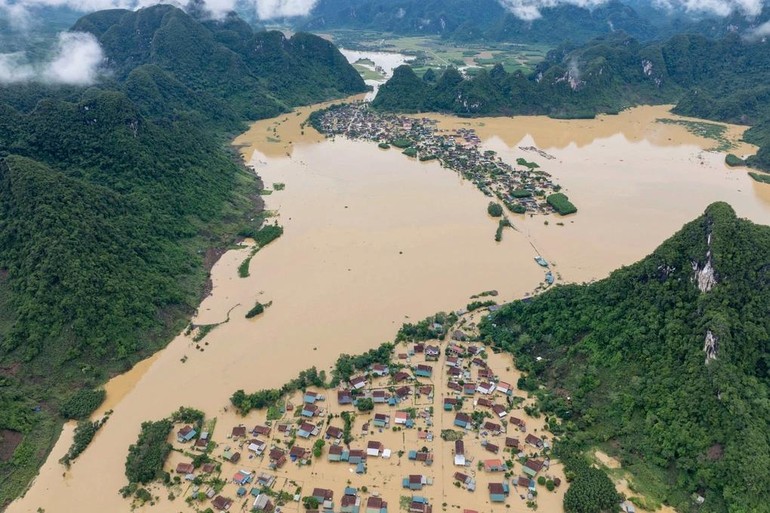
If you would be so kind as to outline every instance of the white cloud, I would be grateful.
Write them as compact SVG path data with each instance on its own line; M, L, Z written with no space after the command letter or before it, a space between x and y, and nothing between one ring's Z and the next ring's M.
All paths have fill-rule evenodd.
M301 16L308 15L317 2L317 0L249 0L254 4L257 14L260 19L270 19L284 17Z
M653 0L653 4L662 8L680 8L693 13L699 13L714 14L720 16L726 16L736 12L751 18L760 14L766 0ZM609 0L498 0L500 4L520 19L530 21L541 17L541 9L561 5L573 5L590 8L605 3Z
M30 9L43 6L66 7L84 13L107 9L121 8L126 9L136 9L158 4L170 4L183 7L188 1L168 0L0 0L0 16L7 16L18 25L23 20L29 16ZM204 0L205 6L214 18L219 19L228 13L234 10L237 4L254 9L260 19L265 19L308 15L318 0Z
M67 32L59 34L56 47L50 60L38 63L30 63L25 53L0 54L0 84L6 84L32 81L53 84L84 85L92 84L97 80L104 57L102 49L93 35L86 33Z
M770 20L746 32L745 38L749 40L756 40L764 38L770 36Z

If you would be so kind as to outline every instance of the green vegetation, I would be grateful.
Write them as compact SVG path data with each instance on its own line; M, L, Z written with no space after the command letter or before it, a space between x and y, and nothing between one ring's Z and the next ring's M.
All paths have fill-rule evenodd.
M523 198L530 197L532 196L532 192L531 190L521 189L516 189L518 190L514 190L511 194L514 198Z
M612 453L633 476L637 492L686 512L768 511L770 492L765 485L770 479L770 403L755 399L769 396L767 337L770 327L770 282L767 264L770 260L770 228L739 219L729 205L718 202L640 262L613 272L609 278L587 285L566 285L553 288L526 302L512 302L482 322L480 337L498 349L513 352L518 366L534 384L540 411L559 422L548 424L563 430L557 456L566 463L566 448L574 443L573 454L600 446ZM693 264L702 269L709 260L717 279L710 291L702 292L694 278ZM714 358L707 357L703 344L713 339ZM695 492L706 499L700 507L691 498ZM571 493L577 498L580 486Z
M424 53L433 56L434 62L441 64L462 62L463 58L475 57L476 64L494 60L495 56L480 56L481 49L474 51L474 43L483 42L483 49L507 48L499 42L559 44L568 35L573 41L580 42L617 30L639 37L650 38L657 34L647 12L639 13L626 3L612 2L595 6L591 10L568 5L556 5L542 9L537 19L521 20L495 0L482 0L475 2L464 0L443 0L439 3L414 0L405 0L395 4L388 0L365 0L357 2L354 10L346 0L321 0L314 9L311 17L303 20L299 27L303 30L333 32L336 41L346 48L361 48L385 50L406 49L419 57ZM531 46L518 49L521 58L536 51Z
M382 149L390 149L391 146L389 144L384 142L380 142L378 145L379 148Z
M488 205L487 210L488 214L493 217L501 217L503 214L503 210L502 206L498 203L494 202L490 202Z
M540 167L537 163L528 161L525 159L520 157L516 159L517 166L518 165L524 167L526 167L531 171Z
M105 389L81 389L61 404L60 408L60 412L63 417L70 419L82 419L89 416L101 405L105 398L106 394Z
M401 149L406 149L412 146L412 141L411 141L407 139L399 138L391 141L390 144L395 147Z
M448 328L457 321L457 316L453 313L448 313L440 312L415 324L409 323L405 323L398 332L396 338L396 342L408 341L409 342L422 341L434 339L442 339L446 334Z
M585 464L578 471L572 470L575 475L564 497L564 508L566 513L601 513L619 511L620 496L617 492L614 484L605 472ZM544 481L540 484L545 484L545 478L541 477Z
M88 446L91 442L99 429L105 424L109 417L107 415L100 420L93 422L89 420L82 420L78 422L74 432L73 442L67 453L58 461L67 467L69 467L72 461L78 457Z
M361 398L356 401L356 407L359 412L371 412L374 408L374 404L372 398Z
M322 455L323 448L325 445L325 441L322 439L317 439L314 444L312 450L314 458L320 458Z
M506 227L512 227L512 225L507 218L504 218L499 220L495 235L495 241L499 243L502 239L503 231Z
M412 158L416 157L418 152L416 148L412 147L409 147L401 152L405 155Z
M241 228L239 234L244 237L249 237L255 240L256 246L251 250L249 254L239 266L238 271L239 277L244 278L251 276L249 270L251 261L255 254L262 248L279 237L283 234L283 227L273 223L273 225L266 225L256 230L252 228ZM283 190L283 184L274 184L281 187L278 190Z
M489 300L485 301L476 301L466 304L466 310L469 312L482 308L492 306L498 304L493 300Z
M129 483L147 484L162 477L163 471L163 465L172 448L167 439L173 427L172 421L167 419L154 422L143 422L139 436L136 443L130 446L125 466L125 474L128 479Z
M582 44L567 43L549 52L534 72L509 71L499 64L466 80L454 67L447 67L435 80L424 81L408 66L399 67L388 82L381 87L372 105L377 109L407 112L440 111L466 116L526 114L542 114L557 118L592 118L598 113L616 113L627 107L640 104L676 103L674 113L716 121L754 125L744 135L745 140L760 147L756 155L746 158L747 165L760 169L770 170L770 57L763 42L740 38L735 32L717 40L693 34L677 35L666 40L643 43L620 31ZM730 147L722 125L686 120L669 120L701 136L715 139L717 150L724 151Z
M206 286L207 272L218 254L214 248L230 247L245 219L260 219L259 180L243 167L229 143L233 134L243 130L244 121L276 115L297 105L366 90L362 80L330 43L306 33L288 39L278 32L256 32L234 15L220 22L201 21L172 6L161 5L135 11L114 10L90 14L78 20L74 29L94 34L104 51L110 74L90 87L5 84L0 89L0 368L11 370L0 379L0 430L11 432L0 444L0 452L12 454L0 462L0 510L25 488L48 453L65 416L86 417L96 396L84 396L72 403L72 391L95 389L112 375L124 371L165 344L188 323Z
M770 174L766 173L758 172L749 172L750 177L756 181L761 183L765 183L770 184Z
M555 209L557 213L563 216L571 214L577 212L577 208L571 203L566 195L562 193L557 193L549 195L546 199L547 203Z
M318 510L319 504L319 500L312 496L306 496L302 498L302 503L306 510Z
M264 306L260 302L256 302L255 306L250 309L246 314L245 317L248 318L252 318L264 312Z
M355 417L354 413L343 411L340 415L343 420L344 424L343 431L343 441L347 446L352 442L353 438L352 433L352 429Z
M272 225L265 225L258 230L247 235L244 235L254 239L260 249L264 247L279 237L283 234L283 227L276 224Z
M718 145L710 149L713 151L723 152L729 150L732 146L725 136L727 128L725 125L696 121L665 118L656 119L656 122L666 124L677 125L685 127L688 132L701 137L714 140Z
M731 153L728 153L725 158L725 162L729 167L745 166L746 162L742 159Z

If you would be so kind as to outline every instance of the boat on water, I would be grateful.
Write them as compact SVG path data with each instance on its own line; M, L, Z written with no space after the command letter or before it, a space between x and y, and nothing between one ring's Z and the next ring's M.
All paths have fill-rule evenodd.
M549 285L553 284L554 282L554 278L552 272L548 271L545 276L546 283Z
M538 264L543 267L548 267L549 264L548 263L543 257L539 256L538 256L533 259L538 263L536 264Z

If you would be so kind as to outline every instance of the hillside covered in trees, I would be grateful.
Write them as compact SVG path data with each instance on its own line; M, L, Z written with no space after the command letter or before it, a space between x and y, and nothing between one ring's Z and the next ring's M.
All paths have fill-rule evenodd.
M762 147L748 162L754 167L770 170L770 139L768 125L770 118L770 52L766 41L748 41L735 34L718 40L695 35L678 35L663 42L644 44L626 35L614 34L579 46L564 45L550 52L531 75L520 72L508 73L500 65L466 80L456 69L450 68L439 75L431 73L420 79L407 65L398 68L389 82L382 87L372 105L387 110L451 112L462 115L488 115L543 114L555 117L591 117L598 113L612 113L636 104L677 103L675 113L726 122L755 125L746 134L746 140Z
M125 370L166 343L185 324L199 302L216 249L228 244L240 233L252 232L259 221L259 181L243 168L229 146L230 136L243 127L244 121L284 113L292 106L365 91L364 81L330 42L302 32L288 39L278 32L257 32L233 15L220 22L205 21L174 7L162 5L136 11L114 10L94 13L81 18L73 29L94 34L105 52L107 72L97 84L83 88L27 83L0 87L0 509L24 488L46 456L67 409L61 407L80 389L97 387L112 374Z
M537 392L542 412L554 416L550 425L584 451L599 447L617 456L634 476L639 489L686 512L770 512L770 345L770 228L737 218L729 204L715 203L642 261L616 271L607 278L593 284L559 286L535 298L506 305L482 324L482 337L492 346L514 353L517 365L529 374L518 385ZM698 495L706 500L697 506Z
M685 31L716 37L757 26L770 18L770 10L766 9L759 16L748 18L739 12L726 16L709 15L702 12L695 16L671 3L663 9L661 3L644 0L611 0L605 3L598 2L579 5L575 2L508 3L519 8L507 9L497 0L374 0L319 0L308 15L294 22L300 29L320 32L336 29L366 30L412 36L437 36L460 43L499 42L561 44L567 41L582 43L599 36L608 35L614 32L623 32L643 41L650 41Z

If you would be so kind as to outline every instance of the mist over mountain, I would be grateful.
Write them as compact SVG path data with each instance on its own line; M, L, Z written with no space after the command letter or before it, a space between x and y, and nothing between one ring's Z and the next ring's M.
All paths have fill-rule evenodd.
M742 32L758 26L770 17L761 0L734 1L672 1L666 2L639 0L568 0L564 1L484 0L465 2L458 0L397 0L319 0L306 19L297 20L296 25L304 30L317 31L344 28L364 29L410 35L435 35L459 41L473 41L542 42L558 44L565 41L582 42L601 35L622 31L642 41L647 41L685 31L705 34L714 37L737 31Z

